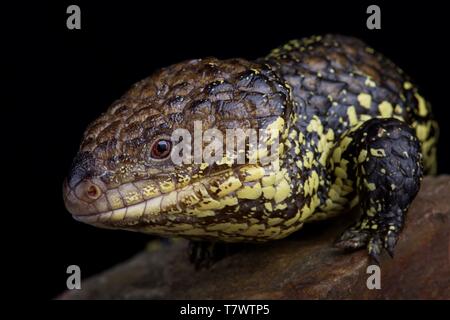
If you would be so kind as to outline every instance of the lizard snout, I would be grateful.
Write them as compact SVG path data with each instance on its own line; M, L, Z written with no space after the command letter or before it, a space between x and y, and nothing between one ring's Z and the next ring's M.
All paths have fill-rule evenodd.
M94 214L104 210L104 204L107 202L105 197L106 187L104 183L94 175L95 166L94 165L95 162L90 153L80 153L74 160L67 179L64 181L63 190L65 206L72 215L79 216Z

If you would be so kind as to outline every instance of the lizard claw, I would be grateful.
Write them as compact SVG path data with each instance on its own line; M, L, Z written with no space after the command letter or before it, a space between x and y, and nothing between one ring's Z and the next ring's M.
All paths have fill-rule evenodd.
M338 248L347 249L358 249L365 246L368 243L369 233L364 230L359 229L356 227L351 227L344 231L344 233L335 241L334 246Z
M338 238L334 245L338 248L347 249L358 249L367 246L368 252L372 259L378 264L383 247L392 258L394 255L394 249L398 239L398 233L393 230L383 230L359 229L357 225L348 229Z

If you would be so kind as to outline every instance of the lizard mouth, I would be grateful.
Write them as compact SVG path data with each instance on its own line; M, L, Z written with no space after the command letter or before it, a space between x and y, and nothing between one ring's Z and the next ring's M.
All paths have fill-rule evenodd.
M289 182L289 177L285 169L280 170L279 163L275 161L266 165L250 164L228 168L208 175L184 185L176 186L173 182L168 189L161 182L151 179L131 182L109 190L97 180L79 182L80 187L64 183L64 196L66 207L76 220L98 227L110 229L119 229L163 236L178 236L191 239L221 239L228 242L239 241L264 241L284 236L283 228L277 225L281 222L280 218L270 218L270 212L288 209L295 211L295 205L287 202L292 191ZM253 219L242 218L242 212L253 215ZM151 186L158 185L156 192ZM297 228L294 224L290 229ZM97 185L92 189L92 184Z
M165 193L161 192L161 186L155 191L149 187L153 182L149 180L125 184L116 189L107 190L103 183L94 179L80 182L77 186L71 187L67 181L64 184L64 199L66 207L75 219L81 222L105 228L137 229L147 226L159 226L171 222L179 224L190 224L213 217L219 212L232 211L242 198L256 200L262 196L261 181L265 174L263 167L249 165L238 168L231 168L209 176L176 189L172 186L171 190L164 189ZM266 175L271 175L268 171Z
M187 210L187 198L196 199L200 200L198 196L198 189L202 187L202 183L195 183L185 187L168 193L159 195L149 199L129 205L114 209L100 212L95 212L80 214L69 209L71 206L66 204L74 219L86 223L98 226L111 227L121 227L137 225L160 224L164 220L176 219L180 221L185 220L192 220L187 217L183 218L179 215Z

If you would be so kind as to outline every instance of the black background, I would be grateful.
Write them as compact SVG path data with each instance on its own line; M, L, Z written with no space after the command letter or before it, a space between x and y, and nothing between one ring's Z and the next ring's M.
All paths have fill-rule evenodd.
M384 2L312 1L269 2L225 1L159 3L148 1L146 5L140 2L98 3L75 1L40 2L37 6L20 5L13 9L16 17L7 27L7 38L13 42L10 60L14 67L13 106L4 108L4 126L12 137L6 150L12 157L14 168L3 170L14 197L13 207L5 205L3 226L14 234L7 239L12 245L16 258L10 261L14 270L29 270L20 276L29 284L31 276L35 287L34 297L51 298L65 289L67 265L76 264L81 267L83 278L96 273L126 259L143 248L150 238L146 235L98 229L74 221L64 207L61 190L62 182L78 146L85 127L136 81L146 77L158 68L187 59L211 56L220 58L241 57L252 59L265 55L272 49L291 39L317 34L338 33L356 36L387 56L406 71L419 86L424 97L430 100L441 126L441 137L439 147L439 172L450 173L449 137L449 76L445 10L440 3L397 2L396 6ZM382 30L368 30L366 26L366 7L374 3L380 5L382 13ZM82 30L67 30L66 25L66 7L71 4L78 4L81 8ZM20 287L21 292L29 292L29 287Z

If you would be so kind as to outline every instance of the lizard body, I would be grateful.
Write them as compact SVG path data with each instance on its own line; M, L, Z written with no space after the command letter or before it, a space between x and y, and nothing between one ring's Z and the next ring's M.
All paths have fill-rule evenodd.
M305 222L325 219L347 211L351 207L357 205L361 208L361 219L343 234L336 244L341 247L356 248L367 246L370 254L377 259L382 247L392 253L409 206L418 191L423 173L436 172L436 143L438 128L430 107L407 76L391 62L357 39L342 36L326 35L291 41L263 58L253 61L241 59L220 60L213 58L190 60L164 68L136 84L88 127L64 188L65 205L76 219L101 227L122 229L166 236L179 236L197 240L236 242L256 242L280 239L300 229ZM203 130L217 129L224 133L227 129L263 129L271 133L264 136L269 145L273 145L272 136L278 136L274 160L266 164L256 163L235 164L226 157L213 163L174 164L170 157L175 142L169 137L177 129L183 129L194 135L195 121L201 121ZM267 147L255 146L255 154L246 153L246 160L267 153ZM202 141L203 150L208 145Z

